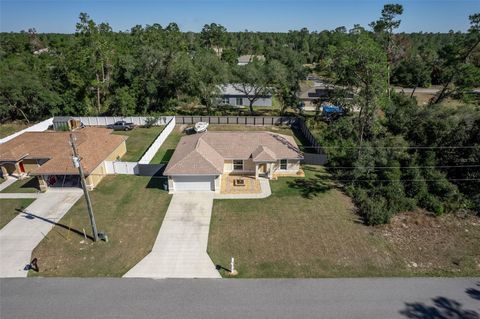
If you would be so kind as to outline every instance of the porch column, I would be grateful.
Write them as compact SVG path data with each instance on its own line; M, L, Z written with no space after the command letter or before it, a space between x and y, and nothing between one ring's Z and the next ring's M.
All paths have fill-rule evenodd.
M42 177L44 176L37 176L38 184L39 182L39 187L41 192L45 192L46 191L48 187L46 182L44 178Z
M259 164L257 163L255 163L255 179L258 179L259 173Z
M9 175L7 170L4 165L1 165L0 168L1 168L2 176L5 178Z

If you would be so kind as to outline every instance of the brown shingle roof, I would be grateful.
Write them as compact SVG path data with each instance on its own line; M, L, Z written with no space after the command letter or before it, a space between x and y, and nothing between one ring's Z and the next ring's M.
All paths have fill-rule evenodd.
M70 174L74 175L78 174L78 169L73 166L71 158L72 152L70 144L70 132L26 132L7 142L0 145L0 161L17 161L23 158L28 159L48 159L44 164L29 173L33 175L48 174ZM110 134L111 130L100 128L87 127L73 132L77 139L76 142L79 154L82 158L82 163L86 176L92 171L122 143L126 140L126 136Z
M164 172L165 175L189 175L210 174L217 175L223 172L224 159L252 159L255 161L275 161L281 159L302 159L303 155L294 141L293 137L269 132L230 132L209 132L182 137L177 147Z

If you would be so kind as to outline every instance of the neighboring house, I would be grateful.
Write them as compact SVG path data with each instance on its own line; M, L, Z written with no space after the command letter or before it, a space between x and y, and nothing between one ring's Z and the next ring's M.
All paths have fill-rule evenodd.
M298 99L302 102L304 107L314 107L320 103L329 99L332 89L324 85L316 86L309 88L303 90L297 94Z
M35 55L39 55L44 53L48 53L49 52L49 48L43 48L38 50L37 50L32 53Z
M41 190L45 190L48 187L79 187L79 177L78 168L74 167L72 160L72 150L70 144L70 132L58 132L48 131L46 132L26 132L0 145L0 166L3 176L9 175L26 176L37 176ZM78 152L81 157L86 179L87 188L93 189L106 174L105 161L112 161L118 159L126 153L126 136L111 134L111 129L87 127L74 131Z
M228 84L219 86L219 98L217 98L217 103L221 105L230 105L242 108L243 107L248 107L250 103L248 99L251 95L238 90L235 86L239 87L238 85L232 84ZM254 102L253 106L268 107L272 107L272 94L267 94L259 98ZM251 90L248 86L246 91L251 92L253 91L253 87Z
M168 177L168 186L171 193L179 191L220 191L222 174L234 174L249 175L256 178L263 177L271 179L280 176L296 176L300 170L300 161L304 158L293 137L269 132L222 132L218 131L191 135L182 138L176 148L174 153L163 174Z
M261 61L265 61L265 57L262 55L243 55L237 58L237 65L246 65L254 61L255 60Z

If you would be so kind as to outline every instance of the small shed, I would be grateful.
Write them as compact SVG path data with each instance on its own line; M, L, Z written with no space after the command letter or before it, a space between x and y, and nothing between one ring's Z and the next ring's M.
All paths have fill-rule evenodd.
M69 116L57 116L59 117L54 117L53 122L53 129L56 131L69 131L73 130L82 126L82 125L81 121Z

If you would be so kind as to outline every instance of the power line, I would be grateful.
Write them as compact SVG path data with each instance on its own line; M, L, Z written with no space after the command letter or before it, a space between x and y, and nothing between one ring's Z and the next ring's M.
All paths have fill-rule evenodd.
M442 181L446 180L451 181L480 181L480 179L467 179L469 178L463 179L447 179L449 178L441 179L339 179L333 178L330 180L335 181L353 182L360 181L382 181L389 182L393 181L410 182L418 181L419 182L427 182Z
M423 168L476 168L480 168L480 165L440 165L438 166L331 166L327 166L324 168L329 169L357 169L355 168L362 169L382 169L397 168L401 169L406 168L418 169Z
M480 148L478 144L477 146L302 146L302 148L328 149L473 149Z

